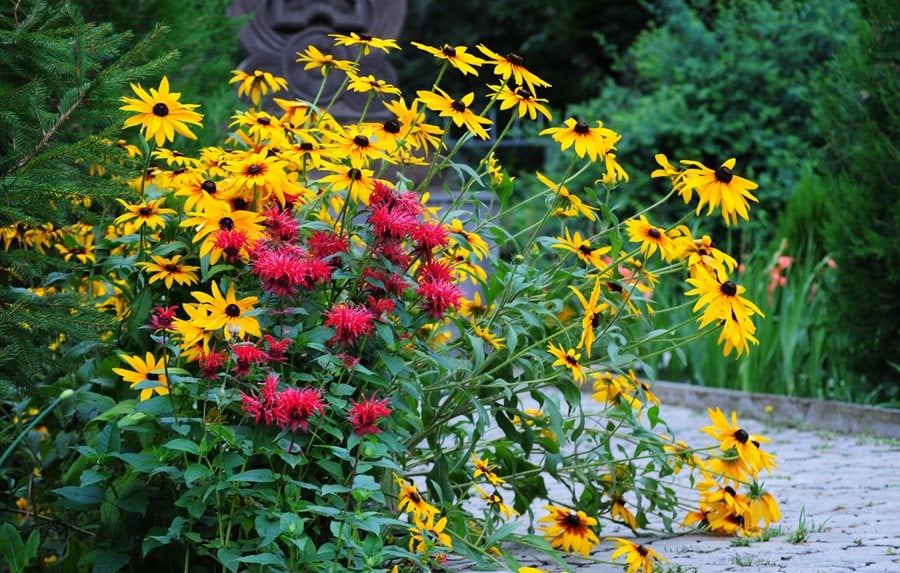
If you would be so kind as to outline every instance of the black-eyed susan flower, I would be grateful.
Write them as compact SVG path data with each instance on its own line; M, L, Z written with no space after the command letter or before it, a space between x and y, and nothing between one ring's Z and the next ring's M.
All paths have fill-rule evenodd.
M569 552L577 552L586 557L599 541L596 534L589 528L598 524L596 519L588 516L582 511L573 511L566 508L549 505L544 508L551 513L537 521L541 523L549 523L550 525L538 527L544 531L544 536L553 548Z
M375 78L373 75L360 76L350 71L348 74L349 79L348 90L360 93L366 93L370 92L381 96L390 95L401 95L400 89L390 84L384 80Z
M232 70L233 77L229 81L229 83L239 83L238 88L238 97L248 95L255 106L258 105L262 96L266 95L270 89L273 93L288 89L287 80L281 77L275 76L268 72L257 70L250 74L241 70Z
M113 223L117 225L128 222L133 222L135 230L145 227L150 230L153 230L165 226L166 221L162 215L172 215L176 213L175 209L166 208L160 206L165 202L165 198L161 198L135 204L130 203L118 197L117 201L125 207L126 212L115 219Z
M582 384L585 378L585 367L579 362L582 354L576 353L576 349L566 349L562 346L556 346L550 341L546 350L557 359L551 366L562 366L570 370L575 380L579 385Z
M473 478L477 479L482 476L490 482L491 484L496 486L506 482L493 471L498 466L490 464L489 458L480 459L473 454L472 457L472 462L474 466Z
M84 264L92 263L96 262L94 248L95 250L93 232L89 232L76 235L67 235L62 238L62 241L54 244L54 248L59 251L63 258L67 261L74 259Z
M750 513L750 522L757 528L762 520L764 527L769 527L771 523L778 522L781 518L781 513L777 502L774 497L764 488L764 484L758 482L754 480L750 485L747 496Z
M473 321L477 319L484 318L494 309L494 304L489 307L482 301L480 292L475 291L471 300L464 297L460 299L460 304L457 311L460 315Z
M237 126L245 129L247 135L254 145L260 145L266 143L271 147L283 148L289 144L284 127L279 119L264 111L258 111L251 109L244 112L240 112L232 116L230 127Z
M121 376L123 380L130 383L132 389L139 385L141 402L152 397L154 393L160 395L167 395L169 391L169 385L164 370L168 362L167 357L155 358L152 353L148 351L143 359L138 355L119 355L120 359L132 369L120 368L112 368L113 372Z
M304 52L297 52L297 63L305 63L304 70L309 70L318 68L323 75L327 75L333 70L337 69L345 72L349 72L355 70L355 65L353 61L336 59L330 54L325 54L319 50L316 46L310 44Z
M245 333L257 337L261 337L260 324L252 313L254 304L258 301L257 297L251 296L238 299L235 294L235 283L230 284L227 294L223 295L217 283L212 281L211 294L197 290L191 293L195 300L201 303L208 314L198 325L209 331L223 329L228 338L241 339Z
M599 298L601 293L601 282L599 277L595 279L594 286L588 299L574 286L570 285L569 287L577 297L582 306L583 311L582 324L582 335L576 348L580 348L584 347L588 358L591 356L591 351L595 338L594 330L599 326L604 312L609 309L609 305L605 302L600 302Z
M536 172L536 176L541 183L554 192L554 194L562 200L563 204L554 211L554 215L562 217L572 217L581 215L592 221L596 221L596 216L594 212L598 210L597 208L584 204L580 197L572 193L562 184L557 184L539 172Z
M226 165L226 170L232 174L230 185L234 190L248 189L257 193L262 204L272 197L284 206L284 191L287 181L285 170L287 163L276 156L269 156L265 147L258 152L248 151Z
M418 491L416 484L408 481L395 473L393 475L395 482L399 486L398 503L398 510L410 513L415 517L429 517L433 518L438 512L437 508L427 502Z
M772 441L769 439L761 436L749 434L746 430L740 428L737 422L737 413L733 410L730 423L720 408L713 410L708 407L708 413L713 424L700 429L721 443L719 449L727 452L733 448L754 472L761 468L761 458L757 444Z
M443 517L435 521L435 514L428 514L424 520L417 514L413 514L414 527L409 528L411 535L409 543L409 550L421 553L425 553L436 547L442 547L448 549L452 549L452 539L444 530L448 522L447 517Z
M625 556L627 573L651 573L654 569L655 565L654 561L668 561L651 548L617 537L609 537L605 540L613 541L617 543L618 547L611 556L611 560L615 561L620 557Z
M500 103L500 109L505 110L515 108L520 118L524 118L527 116L532 120L536 120L538 112L548 120L552 120L552 115L543 104L548 103L548 100L536 97L532 91L526 86L511 87L506 84L503 85L489 85L488 87L494 92L495 96Z
M331 174L323 176L319 179L320 183L329 185L332 191L338 191L349 190L350 197L355 201L368 205L376 180L372 169L360 168L333 163L323 163L321 167L323 171L329 172Z
M626 525L634 532L637 528L637 520L635 515L627 508L625 500L618 494L613 496L610 511L610 518L613 520L617 520Z
M202 126L201 121L203 116L193 110L199 107L199 104L183 104L178 101L182 94L169 91L169 81L164 75L158 88L150 88L149 93L142 88L140 84L131 84L132 89L139 98L121 97L125 105L119 108L137 114L125 119L124 128L139 126L146 139L155 140L156 146L162 146L165 141L173 141L176 132L190 139L197 139L186 124Z
M749 344L759 345L759 341L755 337L756 328L751 318L747 317L741 320L734 316L719 322L720 328L720 333L717 343L723 346L723 356L729 356L732 351L736 351L738 357L749 352Z
M470 74L477 76L478 72L475 68L484 64L484 60L468 52L468 48L464 46L451 46L446 44L440 49L415 42L410 42L413 46L428 53L437 58L445 61L465 75Z
M743 287L735 284L732 280L720 280L719 275L724 279L728 277L718 273L712 274L701 268L697 273L697 277L685 279L694 288L686 292L686 296L699 296L693 310L696 314L702 308L704 312L699 320L701 329L711 322L735 320L738 327L745 328L748 317L756 314L764 316L760 309L750 301L740 296L747 290Z
M436 112L442 117L449 117L457 127L463 127L481 139L488 139L489 136L485 128L493 123L490 119L482 117L471 111L470 107L474 100L474 93L471 92L459 99L454 99L441 89L435 86L434 91L418 90L417 95L426 107Z
M199 164L199 160L191 157L179 151L165 148L159 148L150 155L155 159L164 160L168 166L175 166L191 168L196 168Z
M489 328L476 325L473 326L473 331L475 335L493 348L499 350L503 348L505 339L491 332Z
M706 463L704 467L705 471L722 478L724 484L736 484L744 482L751 473L755 473L748 465L746 461L738 454L736 450L731 449L718 456L712 456Z
M685 170L682 176L682 195L687 203L690 199L691 191L696 191L699 197L696 213L699 214L704 206L708 205L707 215L711 214L716 208L721 206L721 213L727 226L737 221L737 215L745 220L749 220L748 210L749 206L748 200L758 202L757 198L749 192L759 187L756 183L738 176L734 174L733 169L736 163L736 158L730 158L714 170L708 168L700 162L687 160L681 162L694 167Z
M426 123L424 110L419 110L419 101L415 99L409 107L404 99L401 97L391 102L384 102L384 106L395 115L396 122L400 124L398 132L398 139L408 141L416 149L422 149L426 152L430 149L437 150L441 143L441 137L444 131L440 127Z
M503 499L499 492L495 489L493 493L489 493L477 485L473 485L483 501L485 501L489 508L499 511L505 518L510 519L519 516L519 512L510 506L504 503Z
M600 403L615 406L626 403L632 408L636 410L640 410L642 406L641 402L636 398L632 394L634 387L631 381L626 377L622 375L615 375L610 372L591 372L590 376L593 381L593 385L594 393L590 396Z
M660 168L651 172L651 178L661 178L665 177L670 179L673 185L673 189L678 190L682 187L681 178L682 180L683 171L672 166L665 154L655 154L655 159ZM688 191L688 195L685 199L686 202L690 200L690 191Z
M734 271L737 267L737 261L731 256L715 247L709 235L705 235L698 239L693 238L690 231L685 225L677 227L681 235L675 239L678 244L678 258L687 259L691 277L695 276L697 267L702 267L711 274L716 273L726 274Z
M536 93L535 86L542 87L549 87L552 85L547 82L528 70L524 66L524 60L519 54L511 53L503 56L491 50L482 44L478 44L477 47L487 59L485 63L494 65L494 74L506 80L513 78L518 86L524 84L530 89L531 93Z
M607 154L620 138L619 134L603 126L602 122L598 120L596 127L592 127L586 122L577 120L569 117L564 123L565 127L548 128L541 131L539 135L549 135L559 143L563 151L574 145L574 150L578 157L588 156L592 161L596 161Z
M587 239L583 239L577 230L572 236L566 227L564 230L565 237L556 237L557 242L551 247L565 250L574 253L582 261L593 266L599 270L604 270L607 266L601 257L610 251L611 247L607 246L601 247L594 247Z
M330 141L329 147L332 157L344 159L349 159L352 166L359 167L367 166L372 161L383 157L383 152L373 137L368 125L359 126L353 125L334 132L330 131L324 133Z
M181 263L182 255L175 255L171 257L167 257L151 255L152 262L140 262L136 263L138 267L144 268L145 272L152 273L149 280L150 284L162 280L167 289L171 289L174 282L180 285L191 285L196 284L199 280L196 272L200 268L196 266L186 265Z
M199 350L209 351L209 341L212 333L203 326L209 313L204 305L196 303L184 303L181 308L188 314L188 319L175 319L172 323L172 328L181 341L182 356L190 361L199 357Z
M342 46L360 46L363 55L367 55L374 49L378 49L388 53L392 49L401 50L395 39L386 39L378 38L366 33L361 33L351 32L347 35L341 34L329 34L329 36L335 39L335 45Z
M180 227L193 227L195 231L193 243L202 242L199 253L200 258L210 255L210 264L215 264L222 257L222 249L216 247L220 232L227 232L236 231L243 234L251 245L262 238L264 234L263 216L252 211L233 209L230 203L223 201L218 201L205 210L188 213L188 218L181 222Z
M475 254L478 260L482 260L489 255L490 247L486 241L478 234L472 231L466 230L460 219L454 218L447 228L447 232L451 234L450 239L451 246L460 246ZM459 238L452 236L456 234ZM462 242L458 240L461 238Z
M671 261L678 256L678 244L673 239L681 234L675 229L668 231L664 228L653 225L649 222L645 215L640 215L639 219L632 219L626 222L630 242L639 243L642 255L647 259L658 250L665 261Z

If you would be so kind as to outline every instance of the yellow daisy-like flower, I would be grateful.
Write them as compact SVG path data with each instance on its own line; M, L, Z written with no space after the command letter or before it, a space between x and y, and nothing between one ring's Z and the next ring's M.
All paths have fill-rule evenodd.
M472 485L475 489L490 508L498 510L502 515L508 519L519 516L519 512L518 512L510 506L504 503L503 499L499 492L495 489L493 493L490 494L477 485Z
M258 111L251 109L245 112L239 112L232 116L233 120L228 127L239 126L246 129L246 136L257 146L267 143L272 147L283 148L289 144L284 128L279 119L264 111Z
M368 55L374 49L379 49L387 53L392 49L401 50L395 39L383 39L374 37L366 33L362 33L350 32L350 35L334 34L329 34L329 36L335 39L335 44L339 46L350 46L359 45L363 55Z
M153 262L141 262L135 263L149 273L153 273L150 278L149 283L151 284L162 279L167 289L171 289L174 282L180 285L188 285L196 284L199 280L196 272L200 267L180 264L182 256L177 254L170 258L155 255L151 257Z
M207 210L187 213L189 217L179 225L183 227L194 227L195 231L193 243L202 242L199 253L200 258L210 255L210 264L215 264L221 257L223 252L222 248L216 246L220 232L235 231L244 234L249 244L253 244L264 236L263 218L260 214L250 211L232 209L231 205L224 201L218 201Z
M201 349L205 351L209 351L210 332L203 325L209 313L205 306L197 303L183 303L182 308L188 315L188 319L174 319L171 327L181 339L182 356L189 360L196 359L197 350Z
M574 149L578 157L583 157L587 154L592 161L596 161L601 157L606 155L614 146L621 136L608 128L604 128L601 121L597 121L597 127L593 128L587 123L570 117L564 123L566 127L548 128L541 131L539 135L551 135L554 140L560 143L563 151L574 145Z
M475 291L471 300L464 297L460 299L460 304L457 311L460 315L474 321L475 319L485 318L494 308L494 304L489 307L482 301L480 292Z
M524 86L520 86L513 89L509 86L505 85L490 85L488 86L494 93L500 104L500 109L505 110L515 108L520 118L524 118L527 116L532 120L536 120L538 112L548 120L552 120L552 115L541 103L548 103L548 100L536 97L530 89Z
M636 410L640 410L642 406L641 402L631 394L635 389L631 381L623 375L614 375L609 372L591 372L590 375L593 380L593 388L595 393L590 396L601 404L608 404L616 406L622 403L626 403L632 408Z
M116 200L121 203L125 208L127 212L114 219L114 225L133 221L135 231L143 227L152 230L165 226L166 222L162 215L171 215L177 212L173 209L160 207L164 202L166 198L161 198L141 203L132 204L120 198Z
M613 497L610 514L611 520L618 520L628 526L634 532L637 528L637 521L635 515L626 507L625 502L621 497Z
M375 185L374 171L370 169L351 167L339 164L323 163L321 168L332 174L324 176L319 179L320 183L330 185L331 190L336 191L349 190L350 196L353 200L368 205L370 197Z
M637 544L622 538L614 537L609 537L605 540L614 541L619 544L618 548L611 556L613 562L624 555L626 559L626 573L636 573L640 571L643 573L652 573L655 566L654 561L668 561L652 549L643 545Z
M257 337L262 336L258 320L250 314L258 298L253 296L237 299L235 295L235 286L232 282L227 293L224 297L217 283L213 281L211 289L213 294L193 290L192 297L203 305L208 314L198 325L209 331L214 331L224 327L226 337L238 339L242 338L245 333Z
M477 115L469 108L474 100L474 92L469 93L460 99L453 99L446 92L435 86L433 91L417 90L418 99L427 107L433 111L438 112L441 117L449 117L457 127L464 127L475 135L482 139L488 139L489 136L484 126L490 126L493 122L489 119Z
M637 219L633 219L625 222L630 242L641 243L641 254L646 258L653 255L658 249L663 259L668 262L677 257L679 250L674 238L681 234L676 230L667 231L663 228L652 225L644 214Z
M276 199L281 205L285 205L284 191L288 184L285 169L288 163L273 156L268 156L266 147L257 152L247 152L237 161L226 165L226 170L232 173L231 187L235 190L251 190L258 193L260 202L264 204L270 198Z
M355 92L362 93L372 92L381 95L401 95L400 89L390 84L383 80L375 78L373 75L359 76L351 72L347 74L349 78L348 89Z
M239 83L238 90L238 97L248 95L255 106L258 105L262 96L267 94L270 89L273 93L288 89L287 79L275 76L268 72L255 70L251 75L241 70L232 70L233 77L229 81L229 83Z
M685 280L695 288L684 293L688 296L700 296L692 311L696 312L705 307L703 314L699 320L701 329L711 322L735 320L742 328L750 316L757 314L764 318L762 311L754 304L741 296L746 291L744 287L737 285L730 280L720 281L718 274L714 275L701 268L695 278L689 278Z
M372 161L383 157L383 152L374 139L368 125L360 126L354 125L334 132L329 131L324 134L331 142L329 148L333 157L344 159L349 158L351 165L355 167L362 167L367 165Z
M335 59L332 55L322 53L315 45L311 45L303 52L297 52L298 57L296 62L301 63L305 63L304 70L309 70L317 68L324 76L336 69L346 72L355 70L355 65L352 61Z
M696 276L698 267L703 267L709 274L718 273L726 274L734 271L737 267L737 261L731 256L715 247L710 236L706 235L699 239L694 239L688 227L682 225L677 228L681 235L674 239L678 245L678 259L688 259L688 266L692 277Z
M419 109L419 101L415 99L409 107L402 97L390 102L384 102L384 106L396 116L396 120L399 125L397 131L398 139L408 141L416 149L423 148L426 152L430 149L437 150L441 143L441 138L443 131L440 127L425 123L425 112Z
M594 329L598 327L602 318L602 313L610 308L606 302L599 302L599 298L601 291L601 282L598 276L596 279L591 293L589 299L584 296L575 286L570 285L569 287L577 297L582 306L584 313L582 320L582 334L579 342L576 348L580 348L585 347L588 359L591 355L591 350L595 340Z
M677 191L682 188L681 180L684 172L672 166L665 154L655 154L655 160L662 167L651 172L651 178L659 178L666 177L670 178L673 184L673 188ZM688 189L688 194L685 200L686 202L690 200L690 192Z
M459 246L467 250L471 249L478 260L482 260L487 257L490 251L490 247L486 241L477 233L465 229L461 220L454 218L446 229L449 234L451 234L450 241L450 246ZM453 237L454 234L460 236L468 244L463 244Z
M583 383L585 379L585 368L579 361L582 355L576 353L575 349L565 349L561 346L557 347L551 341L548 345L548 352L557 359L551 366L563 366L570 369L575 380L579 385Z
M444 517L435 522L435 515L430 513L424 521L419 515L413 515L414 526L408 529L411 533L411 537L409 543L409 550L424 553L437 546L441 546L447 549L452 549L452 540L448 534L443 532L449 519Z
M762 459L757 444L772 441L762 436L752 435L738 426L736 410L732 412L730 425L721 409L717 407L715 411L708 407L708 413L713 424L700 429L705 433L721 443L719 448L725 452L734 449L754 472L762 468Z
M490 331L489 328L483 328L474 324L473 328L474 334L495 349L499 350L504 347L505 338L498 336Z
M438 59L447 61L450 65L463 73L463 75L472 74L478 76L478 71L474 68L485 64L484 60L468 52L468 48L464 46L451 46L446 44L440 49L415 42L410 42L413 46L430 54Z
M487 57L486 64L494 64L494 73L507 81L511 77L515 79L515 83L519 85L525 84L530 90L532 94L536 92L535 86L542 87L550 87L550 84L525 68L523 59L519 54L512 53L502 56L486 47L482 43L475 46Z
M475 470L473 473L473 478L484 476L491 484L496 486L505 482L503 479L496 475L493 470L498 466L489 463L489 459L479 459L473 453L472 460Z
M708 168L701 163L696 161L682 160L683 164L695 166L686 170L682 175L682 195L687 203L690 199L692 190L697 192L699 198L696 213L699 214L704 205L708 205L707 215L711 214L717 207L721 206L722 215L727 226L737 221L737 215L745 220L749 220L748 210L749 206L748 200L758 202L758 198L749 192L757 188L757 184L734 174L733 169L736 163L736 158L730 158L714 170Z
M572 236L567 228L564 228L565 237L556 237L557 243L553 243L552 247L569 251L577 255L579 259L586 263L590 264L599 270L605 270L607 264L603 261L602 256L610 251L611 247L607 246L603 247L593 247L587 239L583 239L577 230Z
M200 104L183 104L178 101L182 94L169 91L169 81L164 75L158 88L150 88L149 93L142 88L140 84L131 84L132 89L139 98L122 97L121 101L127 103L119 109L137 113L125 120L124 128L139 126L147 141L154 139L157 146L161 146L167 141L173 141L176 132L190 139L197 139L186 124L202 126L201 121L203 116L193 110Z
M545 538L553 548L569 552L577 552L586 557L599 541L596 535L589 527L596 526L598 522L595 518L589 517L582 511L574 511L564 508L549 505L544 508L551 513L537 521L541 523L547 523L551 525L538 527L544 531Z
M395 473L393 475L395 481L399 487L398 506L398 511L405 511L413 514L415 518L426 517L432 518L438 513L438 509L427 502L424 499L418 491L416 484L408 481Z
M147 352L145 358L138 356L122 355L118 356L132 369L118 368L112 368L113 372L121 376L123 380L130 383L132 388L140 384L140 402L152 397L154 393L161 395L169 394L168 380L163 371L167 365L167 358L163 357L157 360L151 352Z
M759 526L760 521L764 522L763 527L769 527L771 523L778 522L781 518L781 513L777 502L773 496L768 492L764 490L764 485L754 481L750 486L747 497L750 511L750 522L755 526Z
M554 192L557 196L563 200L563 206L558 208L553 214L563 217L573 217L581 214L591 221L596 221L596 216L594 212L599 209L584 204L580 197L572 193L562 184L557 184L539 172L535 172L538 180Z
M70 261L74 258L83 264L93 263L96 261L94 251L95 250L93 232L87 232L77 236L67 235L63 238L61 243L54 244L54 248L57 249L66 261Z
M717 344L723 345L723 356L729 356L733 350L737 352L737 357L749 353L749 344L759 345L759 341L754 336L756 328L751 318L747 317L740 321L735 315L725 320L720 321L721 329Z

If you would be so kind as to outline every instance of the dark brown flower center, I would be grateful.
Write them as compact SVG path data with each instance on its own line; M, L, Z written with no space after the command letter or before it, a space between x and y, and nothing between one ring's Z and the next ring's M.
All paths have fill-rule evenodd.
M179 268L177 264L172 263L168 263L162 266L162 268L166 271L171 273L178 272Z
M573 367L577 367L578 363L577 359L573 356L568 354L565 356L565 360L568 365Z
M356 135L353 139L354 144L359 147L365 147L369 146L369 140L366 136L362 135Z
M393 134L398 134L401 128L401 123L396 119L390 119L383 124L383 129L387 132Z
M150 215L153 213L153 209L149 207L143 207L139 209L139 215L145 217Z
M228 217L224 217L219 220L219 225L221 230L229 231L233 230L235 226L232 218Z
M510 63L515 66L523 66L524 62L523 58L519 55L515 53L510 53L506 56L506 60Z
M514 93L519 97L528 100L532 98L533 94L527 89L523 87L519 87Z
M240 307L233 303L226 306L225 310L225 314L230 317L233 318L239 317L241 313Z
M583 527L583 523L580 517L575 513L570 512L563 517L562 521L566 529L577 529Z
M261 125L270 125L271 121L269 118L265 117L258 117L257 119L257 123Z
M466 109L466 105L462 102L459 100L454 100L450 105L453 110L459 113L463 113Z
M717 180L721 182L726 184L731 182L733 177L733 173L731 169L723 165L719 167L715 170L715 176Z
M637 545L636 548L637 552L643 557L647 556L649 552L647 548L642 545Z
M360 33L359 36L360 40L367 42L372 41L373 37L369 34L365 33Z
M596 328L600 325L602 317L603 316L599 313L592 313L591 320L591 324L592 328Z
M204 180L200 187L204 192L211 194L215 193L217 189L215 182L210 180Z
M185 154L179 151L175 150L173 150L172 153L173 157L184 157L185 155Z
M152 113L157 116L161 117L165 117L169 114L169 110L168 106L164 103L160 102L155 104L152 109Z
M662 236L659 230L655 228L650 228L648 231L648 235L654 239L658 239Z
M180 175L188 171L187 168L179 168L173 171L173 175Z
M314 149L314 144L309 142L304 142L299 145L300 150L304 151L305 152L313 151Z
M738 430L734 432L734 438L742 444L746 444L749 439L749 435L746 431L742 429L738 429Z
M585 122L579 120L574 127L574 131L579 134L583 135L589 133L590 129L589 125Z
M354 181L358 181L362 179L363 175L360 169L356 168L351 168L348 172L348 177Z
M259 174L262 170L262 169L261 165L255 163L250 165L249 165L246 170L246 174L247 173L251 175L255 175Z
M726 486L724 489L725 492L732 496L734 496L736 495L736 491L730 486Z
M593 253L593 249L587 244L583 244L578 247L579 252L587 256L589 256Z
M231 204L234 210L246 210L248 206L248 202L244 199L239 197L234 199Z
M146 375L146 379L152 381L158 381L159 379L159 375L155 373L149 373Z
M730 281L726 281L726 282L720 285L720 291L724 294L728 296L734 296L737 292L737 287L734 282Z
M456 57L457 54L455 48L445 44L442 49L441 52L446 56L450 58Z
M414 491L410 491L408 495L409 499L415 504L421 503L422 499L418 494L418 493Z

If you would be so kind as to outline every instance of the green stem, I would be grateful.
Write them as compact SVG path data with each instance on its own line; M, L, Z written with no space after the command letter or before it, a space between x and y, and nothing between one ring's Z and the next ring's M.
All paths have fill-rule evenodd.
M26 427L4 452L0 459L0 467L3 467L4 463L12 454L17 447L34 427L62 402L74 395L74 391L70 389L66 389L52 402L29 423Z

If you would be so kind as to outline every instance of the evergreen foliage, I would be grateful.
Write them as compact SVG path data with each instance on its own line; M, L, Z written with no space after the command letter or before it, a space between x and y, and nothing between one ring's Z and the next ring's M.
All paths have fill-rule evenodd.
M879 386L895 399L900 380L900 297L900 243L896 240L900 225L900 131L897 102L900 97L900 76L896 73L900 62L900 5L889 0L866 0L862 5L864 20L854 41L849 43L829 69L829 73L819 92L815 110L820 129L827 135L822 175L828 208L825 238L839 269L833 297L833 332L852 371L866 380L872 389Z
M128 83L158 69L169 57L146 58L147 50L163 33L158 29L126 51L122 51L130 35L113 31L111 25L88 23L70 2L28 1L4 4L0 11L0 160L0 228L3 232L0 264L0 383L32 391L62 374L71 355L48 350L48 345L64 340L67 348L85 349L110 324L103 314L86 305L76 293L61 294L54 287L63 285L75 263L66 262L31 237L39 232L59 241L55 232L70 223L98 221L97 205L123 192L126 184L91 176L92 166L103 164L107 171L114 170L125 154L111 141L120 131L122 116L118 99Z

